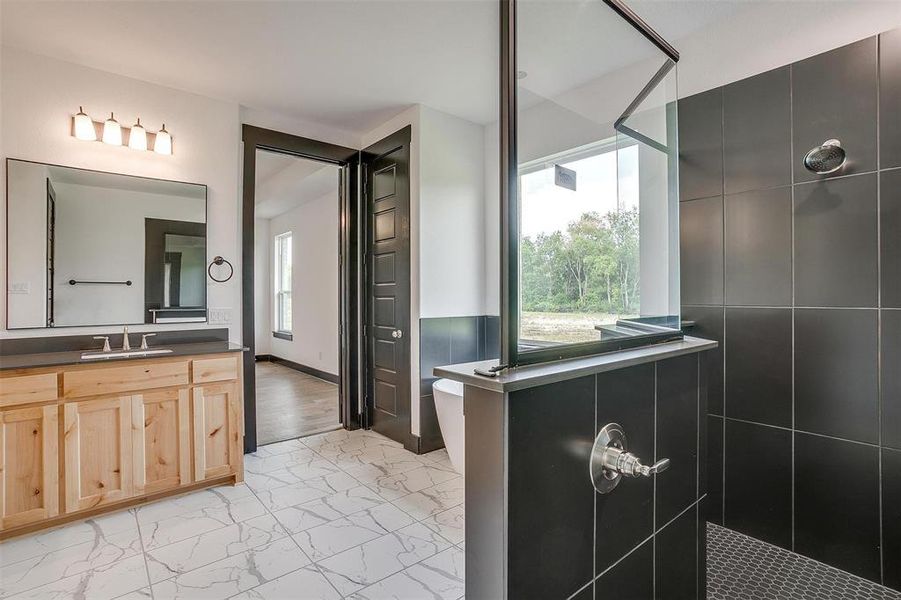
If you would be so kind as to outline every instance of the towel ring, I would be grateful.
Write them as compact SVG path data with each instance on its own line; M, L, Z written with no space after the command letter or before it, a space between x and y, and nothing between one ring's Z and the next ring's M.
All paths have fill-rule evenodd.
M232 264L221 256L216 256L208 266L208 274L211 279L216 282L223 283L229 281L232 277L234 273L234 269ZM212 275L211 270L213 265L219 266L223 264L227 264L230 270L229 274L226 278L222 279L218 279Z

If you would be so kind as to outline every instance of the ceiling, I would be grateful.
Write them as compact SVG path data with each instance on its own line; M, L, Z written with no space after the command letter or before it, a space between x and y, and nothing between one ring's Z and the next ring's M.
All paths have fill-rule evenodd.
M218 1L146 2L27 1L5 0L0 4L4 45L175 88L360 134L367 132L410 105L420 103L480 124L497 120L498 4L495 0ZM673 42L734 14L750 1L696 0L634 0L629 4L666 38ZM577 74L559 70L559 77L582 78L620 66L629 53L604 51L587 61L575 61ZM573 0L524 0L541 12L556 16L554 23L565 28ZM551 43L528 49L539 56L557 48L553 60L575 57L573 44ZM617 23L599 31L594 43L607 43L610 27L623 28ZM599 4L597 13L609 20L613 13ZM560 83L546 80L542 87Z
M271 219L307 202L320 198L328 194L333 194L337 203L339 170L337 166L297 157L258 149L256 154L255 187L255 218Z

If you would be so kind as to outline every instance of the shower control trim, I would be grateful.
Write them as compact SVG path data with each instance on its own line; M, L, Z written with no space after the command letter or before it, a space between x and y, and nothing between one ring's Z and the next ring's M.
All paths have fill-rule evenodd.
M628 451L626 435L621 425L617 423L610 423L602 428L595 440L590 459L590 474L594 487L598 493L607 494L615 488L623 477L648 477L664 471L670 466L670 461L667 457L660 460L651 465L644 465L640 458Z

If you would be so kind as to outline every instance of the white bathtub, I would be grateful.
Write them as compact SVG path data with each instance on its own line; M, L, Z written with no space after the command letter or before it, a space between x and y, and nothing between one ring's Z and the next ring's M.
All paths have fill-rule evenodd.
M433 383L433 395L440 428L452 465L457 472L464 475L465 463L465 453L464 436L465 430L463 408L463 401L464 385L459 382L447 379L439 379Z

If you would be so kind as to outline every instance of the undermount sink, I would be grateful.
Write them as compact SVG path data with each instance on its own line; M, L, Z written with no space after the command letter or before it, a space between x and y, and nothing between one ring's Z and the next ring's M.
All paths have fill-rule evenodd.
M145 356L171 353L174 350L166 348L161 348L157 349L142 349L125 351L97 352L89 352L81 354L81 360L103 359L120 358L140 357Z

